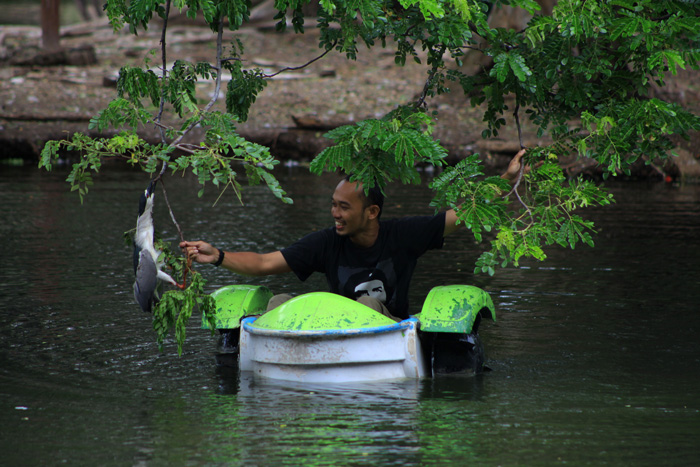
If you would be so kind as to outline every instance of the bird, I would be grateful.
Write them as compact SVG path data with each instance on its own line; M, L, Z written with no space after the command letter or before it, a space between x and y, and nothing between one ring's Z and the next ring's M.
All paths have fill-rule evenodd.
M136 229L133 242L134 246L133 256L134 270L136 278L133 287L135 300L144 312L150 313L160 298L158 292L159 285L164 282L180 287L174 279L167 273L161 270L163 263L159 258L162 252L154 248L154 229L152 212L154 199L156 181L151 181L140 197Z

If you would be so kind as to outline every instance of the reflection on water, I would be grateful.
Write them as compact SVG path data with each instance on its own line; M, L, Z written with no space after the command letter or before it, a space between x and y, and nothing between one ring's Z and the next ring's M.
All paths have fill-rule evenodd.
M697 299L700 295L700 187L633 184L613 187L618 204L588 213L597 223L596 249L548 250L549 261L499 271L495 277L472 276L473 263L481 251L464 231L447 239L444 249L426 254L415 274L411 300L414 311L432 286L448 283L472 283L490 292L497 307L498 322L484 322L481 330L491 372L479 377L336 385L309 385L259 380L214 365L215 338L192 322L182 358L171 344L160 354L149 319L132 300L131 252L121 237L135 222L138 195L146 184L132 173L116 171L101 174L83 206L62 180L66 175L5 168L0 176L0 231L6 247L0 271L0 385L3 401L0 419L0 441L5 465L69 464L90 465L319 465L532 464L691 465L700 460L696 440L700 433L700 353ZM334 176L315 177L298 170L279 174L283 185L295 199L293 207L280 204L260 186L246 191L246 207L231 196L212 206L217 194L210 190L199 200L193 180L168 180L169 196L188 238L204 238L223 248L265 251L281 248L307 232L329 225L329 197L337 180ZM292 275L259 279L236 277L220 269L201 267L212 289L232 282L263 283L275 291L302 292L326 288L321 276L300 284ZM429 190L424 186L390 188L385 215L428 213ZM178 240L162 203L156 203L156 222L166 240Z

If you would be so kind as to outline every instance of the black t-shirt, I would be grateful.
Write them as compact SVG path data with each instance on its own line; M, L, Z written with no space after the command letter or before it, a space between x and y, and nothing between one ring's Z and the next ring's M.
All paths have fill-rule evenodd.
M408 318L408 289L418 258L428 250L442 248L445 222L445 212L434 216L419 216L381 221L377 240L374 245L368 248L357 247L348 237L338 235L333 227L309 234L290 246L281 251L288 264L300 280L304 281L314 272L325 273L330 291L354 299L362 295L369 295L377 297L384 303L392 314L400 318Z

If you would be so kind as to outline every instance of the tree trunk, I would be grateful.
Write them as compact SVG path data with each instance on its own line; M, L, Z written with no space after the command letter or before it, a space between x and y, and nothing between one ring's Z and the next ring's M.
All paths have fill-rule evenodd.
M60 38L59 34L60 20L60 0L41 0L41 12L40 16L42 32L42 45L45 50L50 51L54 51L60 49Z

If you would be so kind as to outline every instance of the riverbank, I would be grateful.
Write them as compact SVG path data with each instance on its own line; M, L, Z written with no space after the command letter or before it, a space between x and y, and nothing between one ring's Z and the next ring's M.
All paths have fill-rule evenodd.
M88 121L116 96L116 78L119 68L127 64L141 65L148 60L156 68L158 59L160 30L157 26L137 36L124 32L115 34L104 18L61 28L62 55L43 55L40 49L40 28L32 26L2 26L0 38L0 160L35 164L45 141L64 138L75 132L88 132ZM253 106L249 120L238 126L239 133L247 139L268 146L279 159L306 163L330 143L322 135L335 126L383 115L398 105L414 101L425 81L425 67L412 63L399 68L390 49L361 49L356 62L331 53L302 69L281 73L270 81ZM499 170L519 147L515 126L509 124L495 140L481 139L483 109L470 106L463 96L455 93L432 100L430 106L439 111L440 118L435 133L454 161L476 152L481 154L487 169ZM271 23L258 22L225 37L225 42L237 38L244 42L247 61L271 73L286 67L298 67L319 55L316 30L310 26L304 35L274 33ZM168 63L180 58L196 61L210 61L214 53L214 37L207 27L187 26L170 23L167 42L171 47ZM634 172L634 178L673 178L700 179L700 135L694 134L688 142L678 140L678 158L664 167L638 166ZM700 106L700 80L696 73L683 73L664 88L664 98L678 102L697 112ZM598 173L595 165L573 158L564 162L570 175ZM213 82L198 83L197 94L203 102L209 101L214 89ZM536 138L534 130L525 127L524 140L528 146L546 144L548 140ZM155 129L144 128L141 132L142 138L155 141L158 137ZM222 96L215 106L224 109Z

